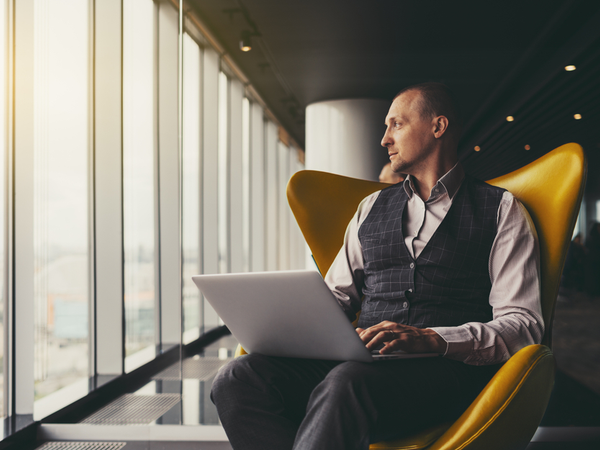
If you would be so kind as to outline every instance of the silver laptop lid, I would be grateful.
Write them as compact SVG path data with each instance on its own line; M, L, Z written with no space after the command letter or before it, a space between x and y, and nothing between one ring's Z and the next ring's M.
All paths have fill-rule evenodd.
M246 351L273 356L371 362L373 358L360 339L318 271L298 271L261 272L232 274L200 275L192 277L195 283Z

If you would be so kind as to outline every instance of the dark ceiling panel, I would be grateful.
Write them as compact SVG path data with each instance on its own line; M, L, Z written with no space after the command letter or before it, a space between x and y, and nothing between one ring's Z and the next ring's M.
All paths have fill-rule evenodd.
M438 0L312 0L292 1L270 0L188 0L194 9L244 72L281 122L302 146L304 139L304 109L310 103L328 99L368 97L390 99L403 87L425 81L440 81L449 85L460 99L466 125L461 147L461 156L468 170L485 178L496 176L529 162L557 145L573 140L583 143L588 152L597 151L598 140L591 125L599 120L597 89L600 76L599 60L593 50L600 47L600 0L544 0L492 2L472 1L450 2ZM258 32L254 48L249 54L239 51L238 42L243 30ZM578 65L577 72L566 73L563 68L569 61ZM572 120L574 109L585 111L582 121ZM504 120L509 113L518 119L510 125ZM475 144L482 146L479 154L472 151ZM527 142L531 150L523 150Z

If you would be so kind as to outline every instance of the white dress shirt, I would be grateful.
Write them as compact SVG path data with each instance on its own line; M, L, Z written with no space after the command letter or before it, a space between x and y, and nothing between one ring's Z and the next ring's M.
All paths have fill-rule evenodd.
M527 211L513 195L506 191L501 199L497 216L497 233L492 246L488 266L492 286L489 299L494 319L486 323L473 322L454 327L431 327L448 343L444 356L474 365L485 365L503 362L523 347L541 342L544 330L540 298L539 249L536 231ZM453 199L464 179L464 171L458 163L435 184L428 200L424 202L414 191L410 174L402 185L409 197L403 215L403 229L406 245L413 258L417 258L451 207ZM348 226L343 246L324 279L345 311L357 312L360 308L364 275L362 248L358 236L358 231L379 195L380 190L364 199Z

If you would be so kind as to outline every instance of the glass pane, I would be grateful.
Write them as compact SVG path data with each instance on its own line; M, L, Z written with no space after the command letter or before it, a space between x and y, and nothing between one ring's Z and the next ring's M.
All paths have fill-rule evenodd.
M266 222L266 191L265 187L266 179L265 138L265 133L264 110L256 103L251 104L250 125L251 148L250 155L250 180L251 186L250 190L251 194L250 204L250 227L251 231L250 254L251 259L250 270L255 271L262 271L266 270L266 234L265 226Z
M278 221L279 191L278 168L278 155L277 148L278 138L277 127L272 121L265 121L265 143L266 171L265 175L266 203L266 251L266 269L270 271L279 269L279 239Z
M35 399L38 400L77 382L87 382L89 371L89 283L90 264L89 243L89 113L90 107L89 0L54 2L49 0L34 0L35 43L34 48L34 248L35 343L34 356ZM46 410L43 401L39 407L36 401L36 416Z
M250 103L248 99L244 97L242 105L242 183L243 197L242 201L243 211L242 217L243 221L243 271L246 272L250 270L250 245L251 227L250 222L251 218L250 207L251 190L250 181Z
M287 183L289 178L289 160L290 148L280 141L277 144L278 168L278 184L277 188L278 194L278 237L279 243L278 254L279 270L286 270L290 269L289 260L290 247L289 242L289 209L285 195Z
M229 166L229 80L222 71L219 75L218 119L218 238L219 260L219 272L224 273L229 272L229 257L228 253L229 239L229 219L228 215L229 205L229 182L228 178Z
M5 414L4 407L4 315L6 298L5 291L6 287L5 270L5 259L6 255L5 238L7 220L6 211L6 194L7 182L6 178L7 140L7 117L6 112L8 108L6 92L7 55L6 51L7 47L7 5L6 0L0 0L0 417L4 417Z
M182 220L183 228L182 232L183 274L183 308L184 324L183 339L184 343L188 343L200 336L200 294L191 277L200 273L200 183L200 153L201 149L200 134L200 102L201 70L200 49L198 45L188 34L184 34L183 55L183 135Z
M155 238L155 186L154 182L156 133L155 126L155 5L152 0L124 0L123 5L123 162L124 216L124 269L126 353L125 368L127 372L154 358L155 354L155 297L156 293Z

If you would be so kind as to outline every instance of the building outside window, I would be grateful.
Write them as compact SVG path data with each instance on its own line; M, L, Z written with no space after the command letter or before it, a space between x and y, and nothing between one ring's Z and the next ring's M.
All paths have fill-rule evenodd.
M156 187L155 183L156 163L156 100L155 3L151 0L124 0L123 5L123 152L124 226L125 354L125 368L127 372L154 358L155 353L156 253L156 214L155 203Z
M90 164L90 20L89 1L52 2L48 0L35 0L34 7L34 255L35 338L34 357L35 399L39 400L79 381L86 383L90 372L89 354L90 270L91 258L90 245ZM65 27L65 20L71 25Z

